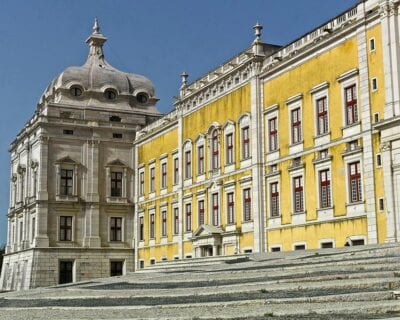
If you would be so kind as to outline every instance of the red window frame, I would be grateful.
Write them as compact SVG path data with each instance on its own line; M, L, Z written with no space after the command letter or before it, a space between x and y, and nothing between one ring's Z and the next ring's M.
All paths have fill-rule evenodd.
M234 208L234 194L233 192L229 192L228 194L227 192L227 222L228 224L232 224L235 223Z
M164 238L167 234L167 211L163 210L161 213L162 223L161 234Z
M292 139L292 144L298 143L302 140L301 123L301 119L300 108L296 108L296 109L291 110L291 119Z
M212 169L217 169L219 166L219 151L218 138L218 134L217 130L214 130L212 133L212 140L211 138L212 144Z
M302 183L303 178L302 176L298 176L293 178L293 190L294 208L294 212L296 213L305 211L304 210L304 204L303 185L303 181Z
M204 205L204 200L199 200L198 203L198 222L199 226L204 224L204 214L205 210Z
M352 84L354 85L349 86L344 89L345 93L345 105L346 121L346 125L351 125L358 122L358 108L357 101L356 84Z
M219 200L218 193L214 193L213 195L212 193L212 207L213 211L212 220L214 226L218 226L219 224Z
M154 192L155 190L155 168L153 167L154 168L150 168L150 192Z
M316 100L317 116L317 134L320 135L328 133L329 128L328 127L328 118L327 101L327 97L323 97Z
M162 163L161 166L161 186L162 188L166 188L167 186L167 163Z
M179 160L178 158L174 158L174 185L178 184L179 176Z
M243 215L244 221L251 221L251 189L249 188L247 188L243 190Z
M325 169L327 170L323 170L319 171L319 192L320 204L320 208L327 208L331 207L331 198L330 191L331 193L330 169Z
M249 127L247 126L241 129L242 137L242 159L246 159L250 158L250 144Z
M174 208L174 233L175 235L179 234L179 210L178 208Z
M226 135L226 164L231 164L234 162L233 145L233 135L234 134L230 133Z
M205 170L204 159L204 145L200 145L202 146L198 146L198 174L204 174Z
M186 179L190 179L192 177L191 160L191 152L190 150L185 152L185 177Z
M150 214L150 239L154 239L155 237L155 216L154 214Z
M279 215L279 191L278 182L274 182L270 184L270 201L271 203L270 208L271 212L270 213L271 217L278 217Z
M192 221L191 217L192 217L191 207L191 203L187 203L185 206L186 219L186 231L188 232L192 230Z
M351 163L348 165L349 175L349 195L350 203L353 203L362 201L362 190L361 175L361 171L360 162L358 161L356 162Z
M278 138L277 121L277 117L275 117L268 120L269 140L269 151L276 151L278 147Z

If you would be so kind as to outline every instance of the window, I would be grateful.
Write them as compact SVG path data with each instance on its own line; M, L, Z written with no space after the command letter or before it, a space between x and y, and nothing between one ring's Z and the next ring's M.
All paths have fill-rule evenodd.
M359 145L358 144L358 140L356 140L348 142L347 149L347 151L353 151L357 149L358 149Z
M379 198L379 209L380 211L384 211L385 206L384 205L384 198Z
M228 193L227 194L227 222L228 224L232 224L235 223L234 210L234 193L232 192Z
M319 190L320 204L320 208L327 208L331 207L330 182L330 169L325 169L327 170L323 170L319 171Z
M59 284L69 283L73 282L73 261L60 261L59 264Z
M279 212L279 193L278 182L275 182L270 184L270 201L271 205L270 209L271 211L270 213L271 217L278 217L280 213Z
M154 239L155 235L155 216L154 214L150 214L150 229L149 231L150 235L150 239Z
M299 245L295 245L294 248L295 251L301 250L305 250L306 248L304 244L297 244Z
M301 127L301 121L300 108L296 108L291 111L291 128L292 144L293 144L301 142L302 138Z
M344 89L346 90L345 91L345 100L346 120L346 125L350 125L354 124L358 122L358 113L357 102L356 89L356 85L354 84Z
M178 208L174 208L174 233L176 236L179 232L179 210Z
M121 197L122 195L122 172L111 172L111 196L114 197Z
M139 175L139 195L142 196L144 195L144 187L145 179L144 172L140 172Z
M378 88L377 78L372 78L371 81L372 91L376 91Z
M140 241L144 241L144 218L142 215L139 219L139 239Z
M174 158L174 185L178 184L179 178L179 162L178 158Z
M121 118L118 116L111 116L109 119L110 122L121 122Z
M249 131L249 127L246 127L242 128L242 159L248 159L250 156L250 142Z
M219 151L218 138L218 134L217 130L214 130L212 133L211 146L212 157L212 161L211 166L212 164L212 169L217 169L219 166Z
M155 168L153 167L151 168L150 169L150 192L154 192L155 190Z
M327 99L328 98L325 97L321 98L316 101L317 115L317 135L320 135L328 133L329 128L328 127L328 116L327 103Z
M122 241L122 218L120 217L111 217L110 220L110 241Z
M319 159L325 159L327 158L329 154L328 153L328 149L322 149L324 150L320 150L319 153Z
M294 192L293 190L294 196L294 212L296 213L303 212L304 210L303 191L303 189L302 176L298 176L293 178L293 182Z
M32 228L31 239L32 241L35 237L36 231L36 220L34 216L32 219Z
M106 99L111 100L117 99L116 98L117 94L114 90L110 89L106 89L104 93L104 94L106 98Z
M167 235L167 211L163 210L161 213L161 217L162 221L161 226L161 236L164 237Z
M226 164L232 164L234 161L233 141L233 133L230 133L226 135Z
M122 133L113 133L113 138L118 139L122 139L123 136Z
M146 104L148 102L149 98L147 94L143 92L141 92L136 95L136 97L137 101L141 104Z
M167 163L162 163L161 166L161 188L163 189L167 187Z
M204 209L205 211L204 204L204 200L199 200L198 203L198 224L199 226L204 224Z
M322 249L333 248L333 242L322 242L320 245Z
M115 276L119 276L123 275L123 261L110 261L110 275L111 277Z
M59 221L60 225L59 234L59 240L62 241L71 241L72 239L72 216L60 216L60 220Z
M374 113L374 123L378 123L379 121L379 112L375 112L377 113Z
M189 202L188 205L187 203L185 207L186 211L185 209L186 215L186 230L187 232L191 231L192 227L191 210L191 205Z
M192 176L191 159L191 151L186 151L185 154L185 177L186 179L190 179Z
M378 167L382 166L381 154L376 154L376 166Z
M64 129L63 132L64 135L73 135L74 131L69 129Z
M81 96L82 94L82 89L80 87L76 86L72 86L70 89L70 92L72 96L77 97Z
M61 187L60 193L61 195L70 196L73 194L73 170L71 169L61 169L61 183L60 187Z
M219 224L219 204L218 193L214 193L213 195L212 193L212 222L214 226L218 226Z
M202 145L200 146L198 146L198 174L200 175L205 173L205 169L204 154L204 146Z
M362 201L362 188L361 181L360 162L358 161L356 162L351 163L348 165L349 175L349 186L350 196L349 194L350 203L353 203Z
M370 46L370 51L375 51L376 47L375 44L375 40L376 39L372 38L369 40Z
M273 118L268 120L268 124L269 140L269 152L276 151L278 147L278 137L277 122L277 118L275 117Z
M281 248L279 247L271 247L270 250L272 252L280 252L281 250Z
M251 219L251 199L250 188L248 188L243 190L243 209L244 221L250 221Z
M19 242L22 242L23 238L23 224L22 220L19 224Z

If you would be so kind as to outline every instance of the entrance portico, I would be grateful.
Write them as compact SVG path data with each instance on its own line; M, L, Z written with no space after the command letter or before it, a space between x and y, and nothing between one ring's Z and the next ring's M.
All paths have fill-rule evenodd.
M222 235L223 231L221 228L215 226L209 225L201 225L194 233L192 239L195 256L196 258L200 257L217 256L221 254L222 239Z

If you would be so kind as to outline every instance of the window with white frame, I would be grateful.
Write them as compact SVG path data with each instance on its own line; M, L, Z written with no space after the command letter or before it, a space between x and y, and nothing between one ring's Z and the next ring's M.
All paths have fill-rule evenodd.
M120 217L111 217L110 220L110 241L122 241L122 218Z
M167 187L167 162L163 162L162 164L161 162L161 188L164 189Z
M141 216L139 218L139 241L144 241L144 218L145 217Z
M291 141L293 145L302 141L302 132L301 115L301 111L300 107L296 107L298 108L295 108L290 111L291 119Z
M234 192L230 192L226 194L227 208L227 223L229 224L233 224L235 223L234 208Z
M150 173L149 180L150 178L149 185L149 192L151 193L155 192L155 167L150 167Z
M205 203L204 200L199 200L198 203L198 224L199 226L204 224L205 222L205 215L204 217L205 211L205 206L204 208Z
M245 222L251 221L251 189L249 188L245 188L247 189L243 189L243 218Z
M226 164L232 164L234 161L234 146L233 139L234 141L233 134L234 133L228 133L230 134L226 134L225 138L226 150Z
M59 240L62 241L72 241L72 225L73 217L71 216L60 216L59 219Z
M297 213L304 212L304 202L303 183L303 176L298 176L293 178L293 192L294 208L294 213Z
M167 212L166 210L162 210L161 213L161 236L163 237L167 236Z
M150 239L154 239L155 237L155 214L153 213L152 212L149 216L149 235Z
M212 223L214 226L218 226L219 224L219 197L218 193L214 193L213 195L212 193Z
M249 126L246 126L241 129L241 135L242 153L242 159L248 159L250 156L250 133Z
M360 161L354 161L356 162L349 163L348 165L349 193L349 197L350 203L356 203L362 201L362 191L361 172Z
M174 158L173 163L173 181L174 185L177 185L179 181L179 160L176 156L176 158Z
M122 177L123 173L118 171L111 171L110 174L110 184L111 188L110 193L111 197L121 197L122 195Z
M175 235L179 234L179 208L175 207L173 210L174 228L173 226L174 232Z
M191 203L186 203L185 208L185 216L186 228L186 232L190 232L192 229L192 208Z
M205 160L204 145L201 145L197 147L197 161L198 159L197 167L197 171L198 175L201 175L205 173Z
M144 171L140 171L142 172L139 172L139 196L143 196L144 195L145 187L144 188L145 182L145 175Z
M317 135L321 135L329 133L328 114L327 97L325 96L320 98L319 97L316 101L316 105L317 123Z
M187 150L186 152L185 150L185 179L191 179L192 175L192 157L191 150Z
M346 125L350 125L354 124L358 122L358 113L357 96L356 83L351 85L344 88L345 102L345 103Z
M270 184L270 216L273 217L277 217L280 215L279 204L279 187L278 182L273 182L271 183Z
M269 149L267 149L271 152L276 151L278 148L278 127L277 118L275 115L275 117L268 119L268 137Z
M331 176L330 171L329 169L319 170L319 204L320 208L327 208L331 207Z
M211 165L212 169L218 169L219 167L219 147L218 134L218 130L216 129L214 129L211 134Z
M72 196L73 194L73 169L61 169L60 172L60 195L67 196Z

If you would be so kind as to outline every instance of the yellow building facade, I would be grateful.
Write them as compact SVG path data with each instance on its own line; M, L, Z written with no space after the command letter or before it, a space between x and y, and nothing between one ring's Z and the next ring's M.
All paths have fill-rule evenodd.
M182 74L182 86L173 111L138 132L135 141L135 246L137 266L141 268L161 261L255 252L285 251L326 248L399 241L399 200L396 189L400 186L400 170L399 87L399 73L396 61L400 58L398 31L398 3L391 0L365 0L291 43L281 47L261 42L261 25L255 25L255 39L250 47L194 82L187 83L187 74Z

